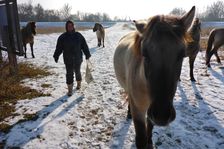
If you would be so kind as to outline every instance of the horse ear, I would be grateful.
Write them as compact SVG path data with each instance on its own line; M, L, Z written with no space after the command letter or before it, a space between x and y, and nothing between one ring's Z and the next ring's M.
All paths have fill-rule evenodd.
M184 26L186 29L187 30L191 25L195 15L195 6L193 6L190 11L182 16L181 19L183 22Z
M144 32L146 24L146 22L142 21L137 21L133 20L133 21L135 24L136 28L138 31L138 32L142 34Z

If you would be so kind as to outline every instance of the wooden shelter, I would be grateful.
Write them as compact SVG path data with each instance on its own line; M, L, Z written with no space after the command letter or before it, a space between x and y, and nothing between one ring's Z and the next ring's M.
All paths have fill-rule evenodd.
M0 0L0 50L7 51L8 53L9 63L11 67L11 71L13 71L17 72L17 64L16 55L21 56L23 56L24 52L23 50L22 43L20 28L19 20L18 16L17 1L15 0Z

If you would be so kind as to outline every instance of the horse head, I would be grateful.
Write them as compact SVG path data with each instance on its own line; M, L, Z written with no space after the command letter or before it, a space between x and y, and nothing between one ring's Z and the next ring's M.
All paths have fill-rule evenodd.
M134 21L138 32L138 35L141 40L140 47L144 63L144 67L145 77L147 82L147 86L151 103L148 112L148 117L154 124L162 126L166 125L175 119L175 110L173 106L173 100L176 90L178 81L180 76L182 64L183 59L185 55L187 35L187 30L191 25L194 18L195 12L195 6L190 11L181 17L165 16L156 16L150 19L146 22L140 22Z
M94 27L93 28L93 32L95 32L99 29L100 25L99 23L95 23Z
M32 22L34 21L28 23L28 24L30 28L32 34L35 35L36 35L36 22Z

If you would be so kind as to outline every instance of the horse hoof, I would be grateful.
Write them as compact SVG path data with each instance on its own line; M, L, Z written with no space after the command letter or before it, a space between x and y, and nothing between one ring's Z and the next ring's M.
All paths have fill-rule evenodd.
M132 119L132 118L131 114L127 114L126 120L127 119L128 120Z
M153 145L152 144L148 144L148 149L153 149Z
M193 78L191 78L192 83L193 82L195 82L197 81Z

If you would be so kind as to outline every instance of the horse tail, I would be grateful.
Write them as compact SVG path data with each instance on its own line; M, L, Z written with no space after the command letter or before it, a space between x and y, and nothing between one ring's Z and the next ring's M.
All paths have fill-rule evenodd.
M215 30L212 30L209 36L209 38L207 44L207 48L206 52L207 54L211 51L214 40L215 34L216 33Z

